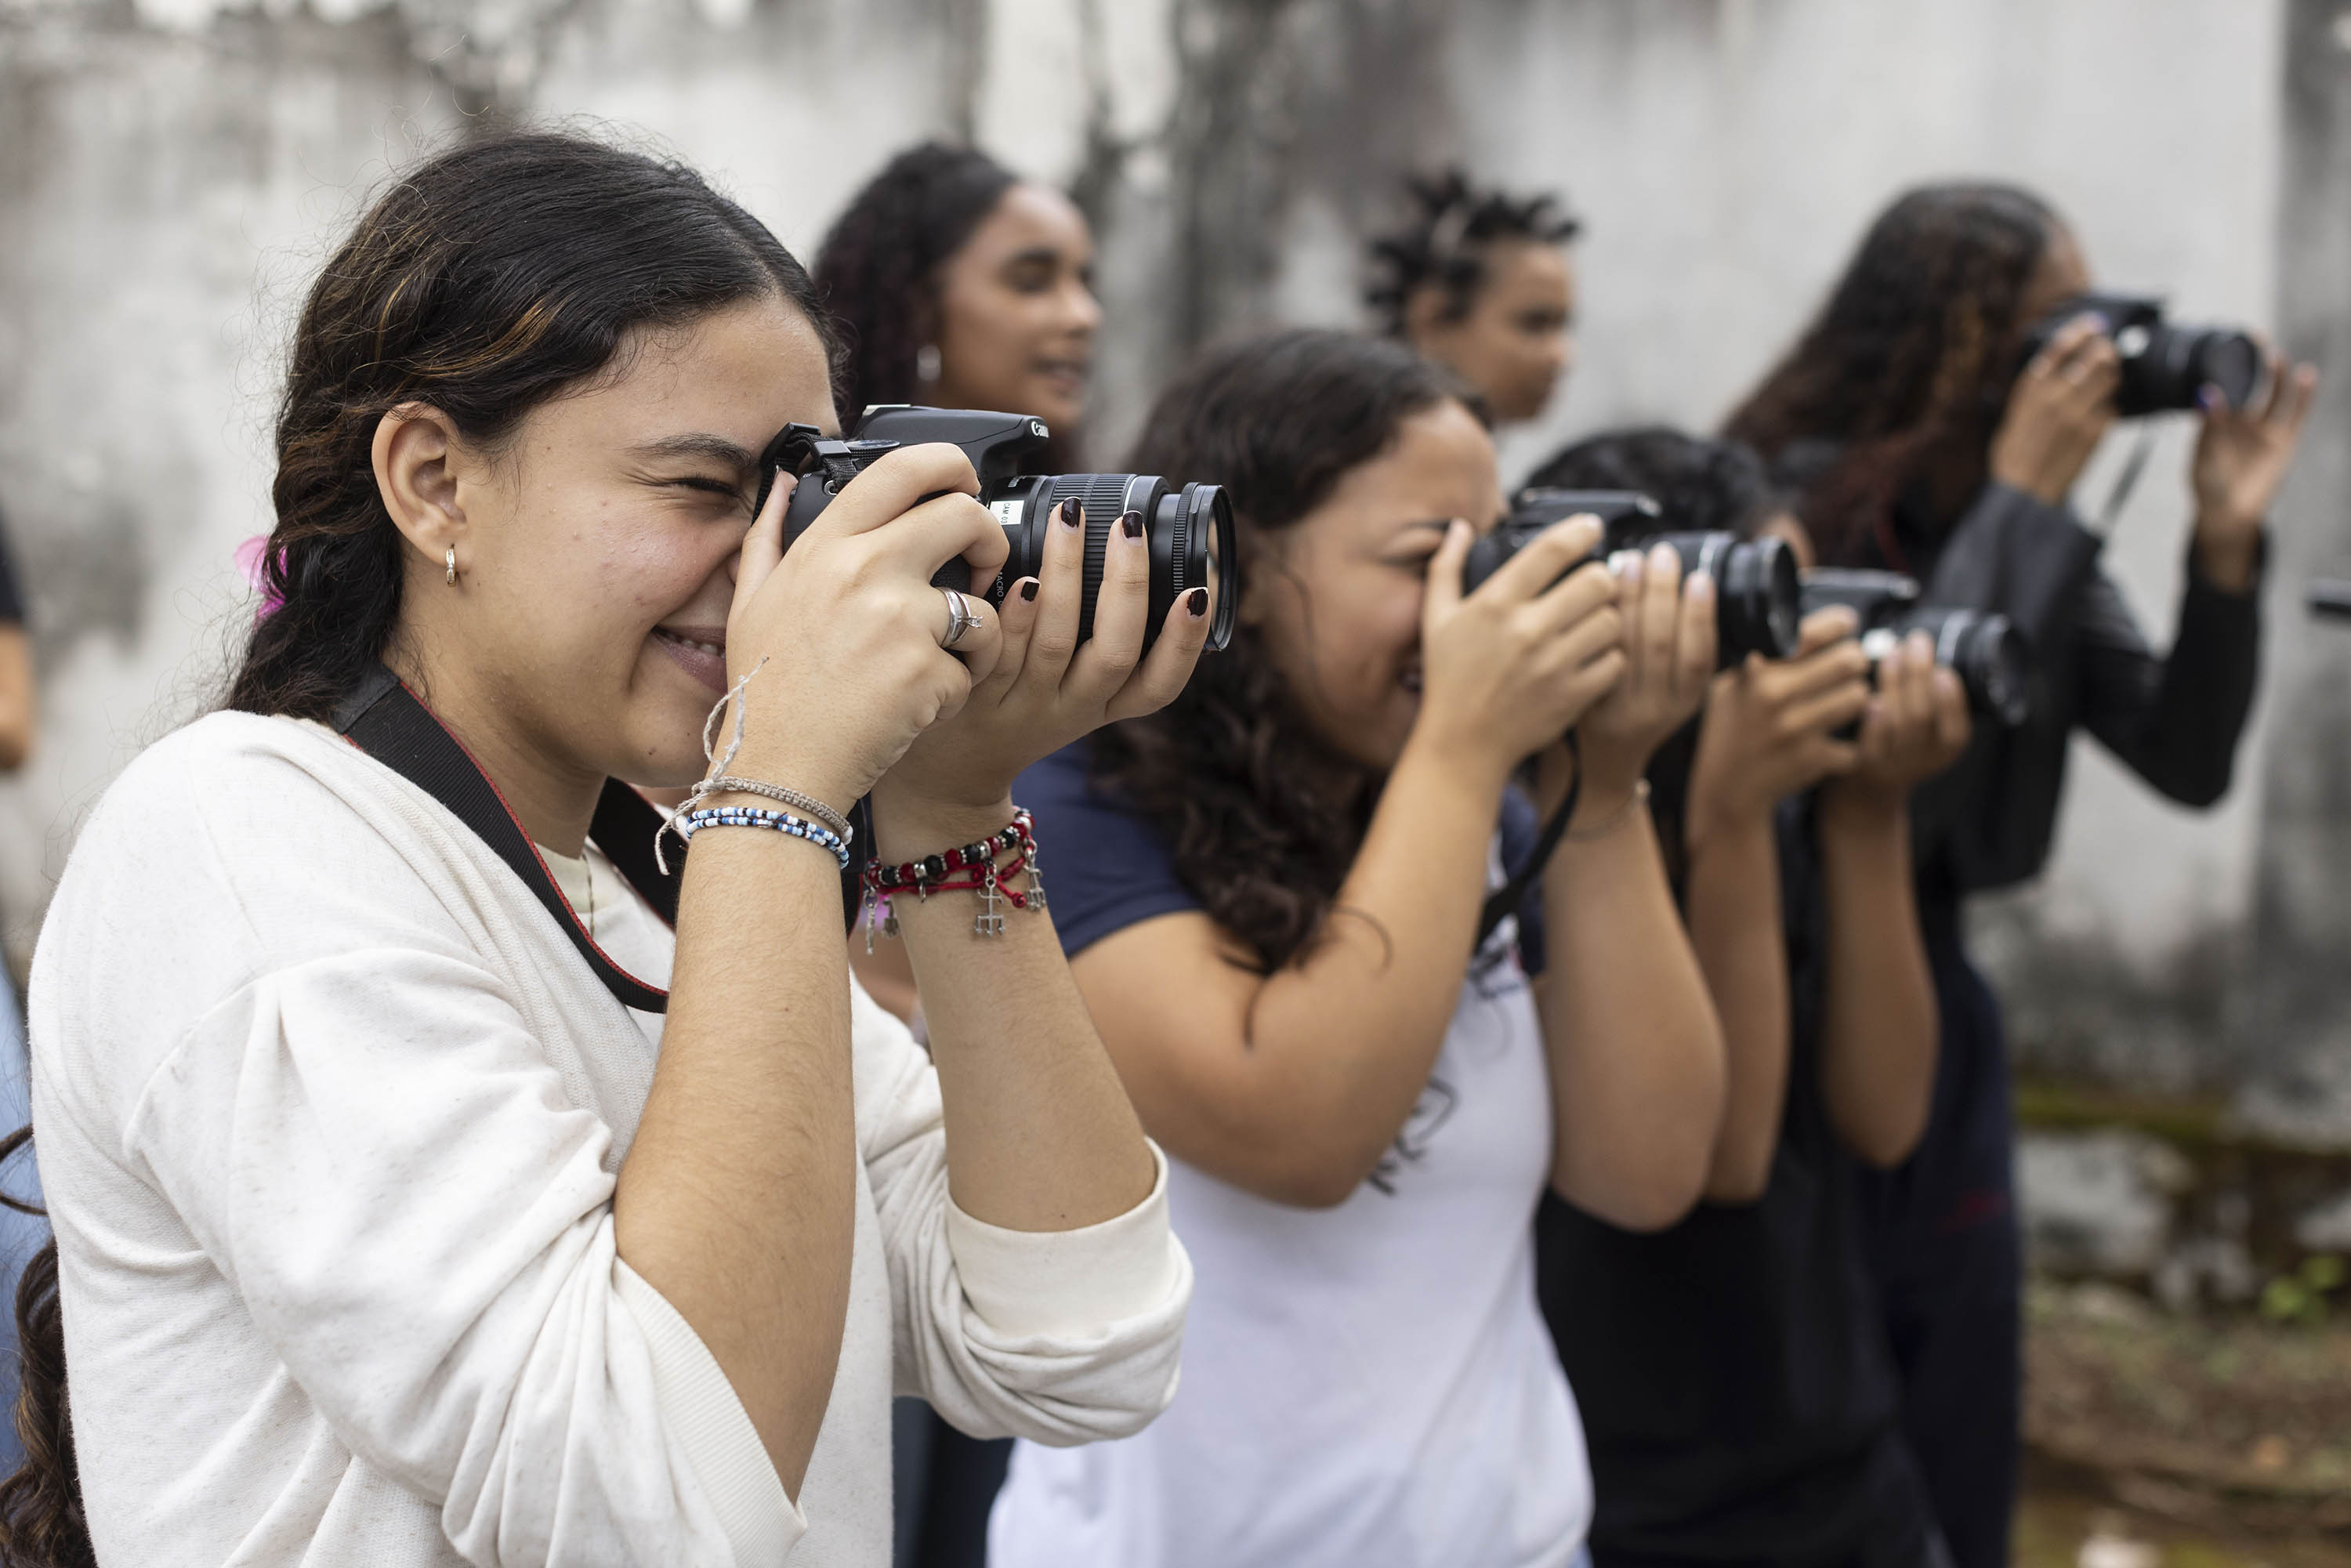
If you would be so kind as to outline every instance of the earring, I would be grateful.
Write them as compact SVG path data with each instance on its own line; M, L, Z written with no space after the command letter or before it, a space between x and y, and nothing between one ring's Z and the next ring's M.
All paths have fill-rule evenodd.
M447 548L444 553L444 572L447 584L453 586L456 585L458 579L455 552L454 546Z
M925 343L917 350L915 357L915 370L918 380L925 383L936 382L941 376L942 363L940 350L936 345Z

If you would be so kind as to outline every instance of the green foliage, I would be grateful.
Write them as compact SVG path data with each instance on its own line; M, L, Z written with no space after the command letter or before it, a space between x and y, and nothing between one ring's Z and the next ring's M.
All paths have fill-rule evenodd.
M2273 1278L2262 1291L2260 1305L2262 1315L2273 1322L2316 1326L2327 1321L2330 1296L2343 1289L2351 1273L2343 1258L2334 1254L2317 1254L2306 1259L2295 1271Z

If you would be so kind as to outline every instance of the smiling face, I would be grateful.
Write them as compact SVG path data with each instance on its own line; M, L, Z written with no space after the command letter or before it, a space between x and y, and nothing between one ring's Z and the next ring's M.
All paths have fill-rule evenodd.
M1408 314L1408 336L1418 351L1447 365L1482 395L1497 423L1516 423L1538 418L1573 361L1572 329L1575 301L1574 277L1564 249L1528 239L1493 244L1484 256L1486 278L1464 316L1445 320L1443 292L1431 287L1416 298Z
M939 272L939 377L925 394L941 406L1006 411L1041 418L1057 431L1074 430L1081 415L1101 311L1091 287L1094 245L1085 218L1067 197L1046 186L1025 183L1012 185Z
M757 454L786 423L833 425L825 350L806 317L778 297L736 304L682 329L641 334L622 348L614 373L532 409L500 449L486 452L452 439L434 458L431 421L413 421L379 443L379 469L394 516L413 545L395 644L426 681L434 706L470 716L463 738L543 774L671 786L701 776L700 726L725 687L723 649L737 553L750 521ZM460 586L444 580L443 537L457 549Z
M1322 739L1349 757L1383 773L1399 758L1419 711L1421 689L1419 627L1426 567L1451 518L1462 517L1484 532L1504 511L1492 440L1466 406L1448 400L1405 419L1385 452L1347 472L1325 500L1295 524L1261 537L1268 553L1265 569L1249 574L1241 612Z

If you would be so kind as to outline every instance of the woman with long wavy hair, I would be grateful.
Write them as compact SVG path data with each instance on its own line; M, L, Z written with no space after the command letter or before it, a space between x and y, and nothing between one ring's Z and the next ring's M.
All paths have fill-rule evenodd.
M1588 517L1541 534L1472 592L1463 587L1470 543L1503 512L1491 441L1458 381L1403 346L1329 331L1291 331L1210 352L1162 395L1132 462L1228 487L1246 581L1235 638L1168 711L1064 752L1024 775L1021 793L1057 836L1054 903L1082 992L1146 1125L1171 1153L1175 1200L1200 1268L1181 1398L1155 1434L1081 1458L1020 1445L990 1527L992 1563L1048 1565L1570 1563L1591 1512L1581 1427L1535 1305L1531 1219L1546 1187L1633 1228L1669 1225L1697 1200L1724 1103L1724 1047L1638 795L1650 750L1695 710L1714 662L1714 586L1661 551L1612 576ZM1541 920L1481 922L1501 862L1527 866L1536 812L1566 810L1573 813L1539 882ZM1531 762L1537 801L1519 800L1511 778Z
M995 572L1006 545L960 453L940 445L894 451L844 487L784 552L783 515L797 485L757 456L785 426L833 423L828 332L809 277L767 229L687 169L562 135L496 135L402 170L323 269L303 308L278 417L267 592L222 710L152 747L114 783L81 833L42 933L32 982L36 1128L57 1240L23 1294L29 1464L0 1490L0 1546L10 1563L490 1564L886 1563L892 1387L916 1387L972 1427L1070 1442L1134 1431L1170 1396L1189 1270L1166 1228L1162 1179L1040 912L979 941L967 900L947 894L904 910L901 932L935 991L928 1056L847 975L841 925L861 796L884 863L943 855L1008 873L1035 845L1007 792L1021 766L1102 722L1165 701L1206 639L1205 594L1141 654L1147 552L1116 539L1091 643L1076 643L1081 531L1070 516L1001 615L929 584L947 559ZM628 790L703 779L707 714L725 749L678 833L694 841L679 880L660 881L652 812Z
M1981 725L1965 759L1922 791L1917 814L1918 905L1938 990L1941 1034L1932 1118L1917 1152L1898 1170L1864 1177L1871 1246L1905 1393L1905 1422L1959 1568L1991 1568L2006 1561L2018 1456L2021 1260L2011 1176L2012 1132L2004 1039L1997 1000L1967 958L1959 915L1964 894L2031 878L2049 853L2071 735L2079 727L2169 800L2208 807L2224 794L2255 687L2263 525L2314 392L2314 371L2270 361L2265 386L2241 409L2204 387L2190 478L2194 512L2175 642L2168 656L2155 653L2068 497L2113 419L2120 368L2112 323L2076 303L2091 287L2079 240L2046 202L2014 186L1965 182L1909 191L1877 216L1813 323L1729 422L1727 433L1757 447L1800 492L1799 511L1825 565L1892 569L1921 579L1929 602L2004 612L2028 638L2037 664L2032 714L2013 730ZM2045 345L2023 362L2036 330L2059 321Z

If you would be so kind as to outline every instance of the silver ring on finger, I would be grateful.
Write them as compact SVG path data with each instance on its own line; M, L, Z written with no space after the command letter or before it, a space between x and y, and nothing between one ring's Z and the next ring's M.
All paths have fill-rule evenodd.
M965 636L981 624L981 618L972 612L964 595L956 590L941 588L950 617L939 646L946 650L953 650Z

